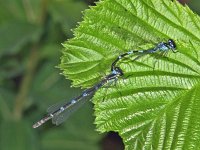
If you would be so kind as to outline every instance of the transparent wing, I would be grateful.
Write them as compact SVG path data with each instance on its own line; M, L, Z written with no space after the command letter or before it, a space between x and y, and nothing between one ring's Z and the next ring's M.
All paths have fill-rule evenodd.
M74 101L74 99L77 99L80 95L79 96L75 98L70 101L65 101L67 100L61 101L53 105L48 108L47 109L47 113L49 113L49 114L54 112L61 108L61 107L66 106L73 104L72 101ZM86 93L87 91L88 90L83 91L82 95L85 91ZM89 93L92 94L92 93L93 92Z
M68 102L67 104L65 103L63 104L65 105L66 104L67 106L68 103L67 109L66 109L61 113L57 115L55 115L52 119L52 123L56 125L58 125L62 123L67 119L68 119L70 115L82 106L85 102L90 100L93 95L94 94L89 95L91 96L83 97L80 99L75 103ZM56 105L55 107L51 107L50 109L51 111L54 110L53 111L58 109L63 106L63 105ZM53 108L54 108L56 109L52 109Z
M60 108L65 105L69 103L70 105L71 101L66 102L66 100L64 101L60 101L57 103L53 105L48 108L47 109L47 113L50 113L48 114L52 113Z

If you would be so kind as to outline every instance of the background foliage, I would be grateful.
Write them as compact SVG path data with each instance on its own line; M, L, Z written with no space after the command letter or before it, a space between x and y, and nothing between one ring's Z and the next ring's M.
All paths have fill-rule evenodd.
M87 149L100 149L100 141L102 136L97 133L93 124L94 119L91 104L87 104L84 108L74 114L66 123L59 127L52 126L50 122L46 125L34 131L31 127L34 122L44 115L46 108L56 102L64 99L68 100L79 93L80 89L74 89L70 88L71 83L61 75L59 69L54 67L59 64L62 46L60 44L73 36L70 30L75 27L82 17L81 11L86 9L89 2L85 2L81 0L22 0L8 0L6 1L0 0L0 87L0 149L6 150L44 149L48 150L53 149L59 150L64 149L82 150ZM198 0L192 0L191 5L197 13L199 11Z

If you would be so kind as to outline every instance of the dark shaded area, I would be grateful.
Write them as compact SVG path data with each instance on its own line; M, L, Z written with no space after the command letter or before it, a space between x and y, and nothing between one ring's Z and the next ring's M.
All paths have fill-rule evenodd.
M96 1L97 2L100 0L83 0L89 5L94 6Z
M190 0L179 0L180 3L185 4L189 3Z
M113 132L108 132L110 133L106 133L108 134L103 138L101 142L102 146L102 150L124 150L124 146L123 142L121 138L118 134L119 133Z

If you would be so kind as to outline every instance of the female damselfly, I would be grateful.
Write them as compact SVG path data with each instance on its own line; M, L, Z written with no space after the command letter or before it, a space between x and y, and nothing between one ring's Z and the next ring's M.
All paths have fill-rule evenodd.
M83 91L82 94L81 94L73 99L69 102L65 102L65 103L58 107L59 106L53 107L51 107L47 110L48 114L43 118L37 122L33 125L33 128L36 128L40 126L49 120L52 119L52 123L58 125L65 121L70 114L76 109L80 102L90 99L95 93L95 92L107 83L109 83L115 81L121 76L123 75L123 71L118 67L115 67L110 74L106 76L98 83L94 85L94 86Z

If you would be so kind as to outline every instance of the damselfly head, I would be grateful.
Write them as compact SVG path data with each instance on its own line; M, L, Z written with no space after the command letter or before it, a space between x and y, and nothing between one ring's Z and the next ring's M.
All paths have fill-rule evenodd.
M168 41L168 45L170 49L174 52L178 52L176 50L176 45L174 41L175 40L169 39Z

